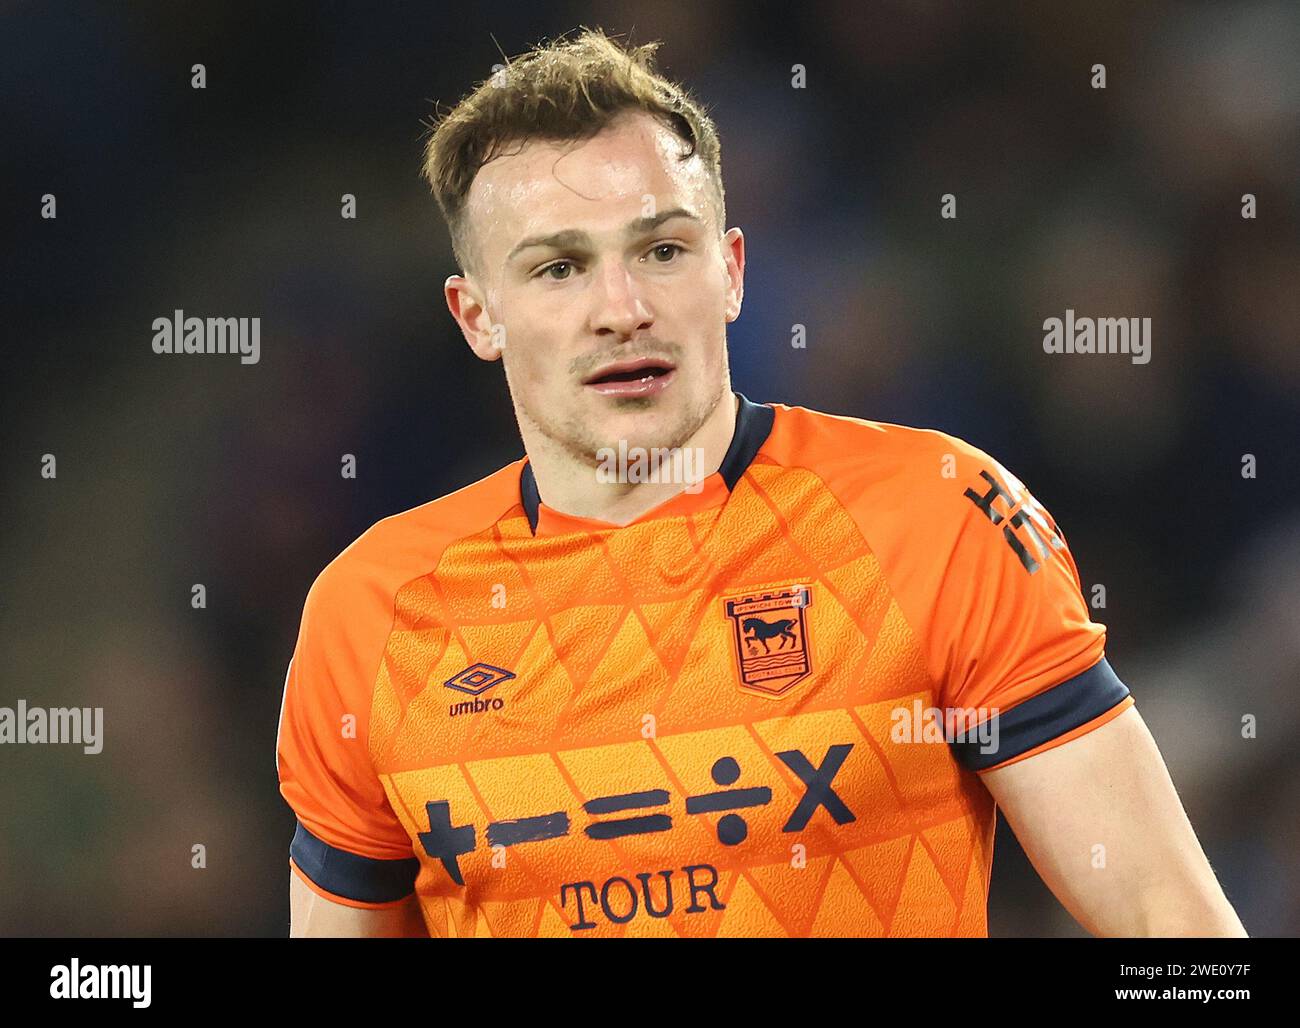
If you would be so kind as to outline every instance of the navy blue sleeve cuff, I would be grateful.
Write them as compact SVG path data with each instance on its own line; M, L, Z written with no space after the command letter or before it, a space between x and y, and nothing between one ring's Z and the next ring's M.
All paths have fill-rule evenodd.
M290 856L303 874L323 890L342 898L369 903L384 903L402 899L414 892L420 862L416 859L375 859L352 853L332 846L312 834L299 821L290 848Z
M970 770L981 771L1021 755L1102 715L1126 698L1130 692L1104 657L1089 669L997 715L994 726L987 724L967 733L967 738L950 743L960 765Z

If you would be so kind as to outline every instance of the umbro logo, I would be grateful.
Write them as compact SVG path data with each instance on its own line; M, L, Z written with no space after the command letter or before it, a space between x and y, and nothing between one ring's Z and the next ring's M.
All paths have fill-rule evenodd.
M513 672L480 662L466 668L444 682L444 687L470 694L475 699L449 704L449 716L453 717L465 714L476 714L491 710L502 710L506 703L502 697L484 698L480 695L495 686L516 677Z

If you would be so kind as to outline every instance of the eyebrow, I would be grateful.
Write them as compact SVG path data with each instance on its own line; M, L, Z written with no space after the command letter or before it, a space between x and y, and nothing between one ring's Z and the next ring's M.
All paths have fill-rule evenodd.
M591 238L587 232L575 229L566 229L552 233L527 237L516 245L507 257L507 264L521 252L532 247L547 247L555 249L575 249L585 246L590 246ZM637 219L627 224L623 232L624 237L630 239L649 233L663 223L676 218L686 218L702 225L701 218L681 207L676 207L651 216Z

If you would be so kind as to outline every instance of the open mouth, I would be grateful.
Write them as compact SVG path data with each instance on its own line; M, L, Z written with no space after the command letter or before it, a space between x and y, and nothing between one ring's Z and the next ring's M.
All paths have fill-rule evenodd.
M666 389L675 376L675 367L664 360L651 358L642 360L619 362L605 366L583 381L585 386L605 396L624 397L638 397L651 395Z
M600 370L594 375L584 380L584 385L597 385L611 383L625 383L636 382L649 378L657 378L669 374L674 368L666 362L652 359L616 363Z

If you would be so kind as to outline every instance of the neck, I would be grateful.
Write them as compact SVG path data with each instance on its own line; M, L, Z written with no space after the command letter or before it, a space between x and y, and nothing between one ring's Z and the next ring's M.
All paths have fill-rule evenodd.
M571 516L589 518L620 526L625 525L685 490L689 483L682 481L603 481L592 461L584 461L540 435L535 425L523 430L526 451L542 502L552 509ZM700 427L682 446L700 458L690 466L694 476L702 480L718 470L735 433L739 400L728 385L720 401ZM673 478L665 465L659 478Z

